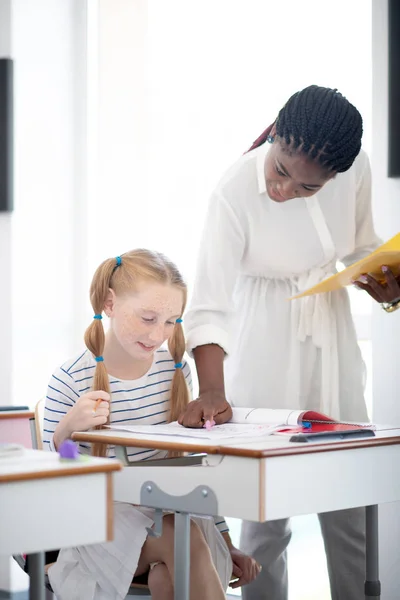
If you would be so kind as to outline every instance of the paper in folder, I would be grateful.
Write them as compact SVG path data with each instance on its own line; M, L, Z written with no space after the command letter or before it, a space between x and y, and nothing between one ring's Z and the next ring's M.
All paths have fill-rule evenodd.
M294 299L316 294L333 291L352 284L354 280L358 279L362 274L368 274L372 275L381 283L385 282L385 278L382 272L382 266L389 266L396 277L400 275L400 232L392 238L366 257L334 275L329 277L316 285L289 299Z

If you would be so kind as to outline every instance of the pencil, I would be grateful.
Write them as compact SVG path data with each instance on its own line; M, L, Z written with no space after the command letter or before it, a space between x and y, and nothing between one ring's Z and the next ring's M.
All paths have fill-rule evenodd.
M93 409L93 413L94 413L98 410L97 409L103 400L100 397L98 400L97 398L95 405Z

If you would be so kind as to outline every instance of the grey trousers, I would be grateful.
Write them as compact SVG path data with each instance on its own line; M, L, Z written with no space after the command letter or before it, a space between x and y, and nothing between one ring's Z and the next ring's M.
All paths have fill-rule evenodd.
M365 566L365 507L325 513L318 515L326 553L332 600L361 600L364 596ZM262 571L255 581L242 588L242 600L288 600L287 549L291 536L289 520L284 519L262 523L243 522L242 527L240 546L241 550L254 557L262 566Z

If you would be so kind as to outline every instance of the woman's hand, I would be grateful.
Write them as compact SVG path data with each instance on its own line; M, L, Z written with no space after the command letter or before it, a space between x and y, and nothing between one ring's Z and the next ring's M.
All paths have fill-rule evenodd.
M207 421L213 422L218 425L229 421L232 417L232 410L230 405L227 401L223 392L216 390L210 390L201 394L197 399L189 403L186 410L178 420L180 424L190 428L202 428Z
M107 422L109 414L109 409L110 395L103 391L91 391L80 397L74 405L61 420L56 427L53 440L57 449L63 441L70 438L71 434L75 431L85 431L99 425L103 425ZM95 410L96 403L98 399L103 400Z
M388 267L383 266L382 271L385 277L385 283L378 282L372 275L366 274L360 276L354 283L355 286L366 291L377 303L393 303L400 300L400 278L396 278L392 272Z

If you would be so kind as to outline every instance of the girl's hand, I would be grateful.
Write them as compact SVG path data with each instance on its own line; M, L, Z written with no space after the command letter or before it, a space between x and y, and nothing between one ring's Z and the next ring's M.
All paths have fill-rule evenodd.
M393 303L400 300L400 283L389 268L383 265L382 270L385 277L385 283L382 284L376 280L373 276L366 274L359 277L354 283L355 286L366 291L377 303Z
M56 428L54 435L54 444L57 449L64 440L69 438L74 431L85 431L99 425L103 425L107 422L110 410L109 409L110 395L103 391L91 391L80 397L75 404L60 421ZM98 399L102 400L95 410L96 404Z
M237 588L252 582L257 577L261 570L261 567L256 560L242 552L233 546L229 547L233 565L233 576L238 579L229 586L233 589Z
M232 543L229 532L225 531L222 535L229 550L231 556L233 568L233 578L237 579L229 585L233 589L240 587L249 583L257 577L262 568L255 559L247 555L235 547Z

